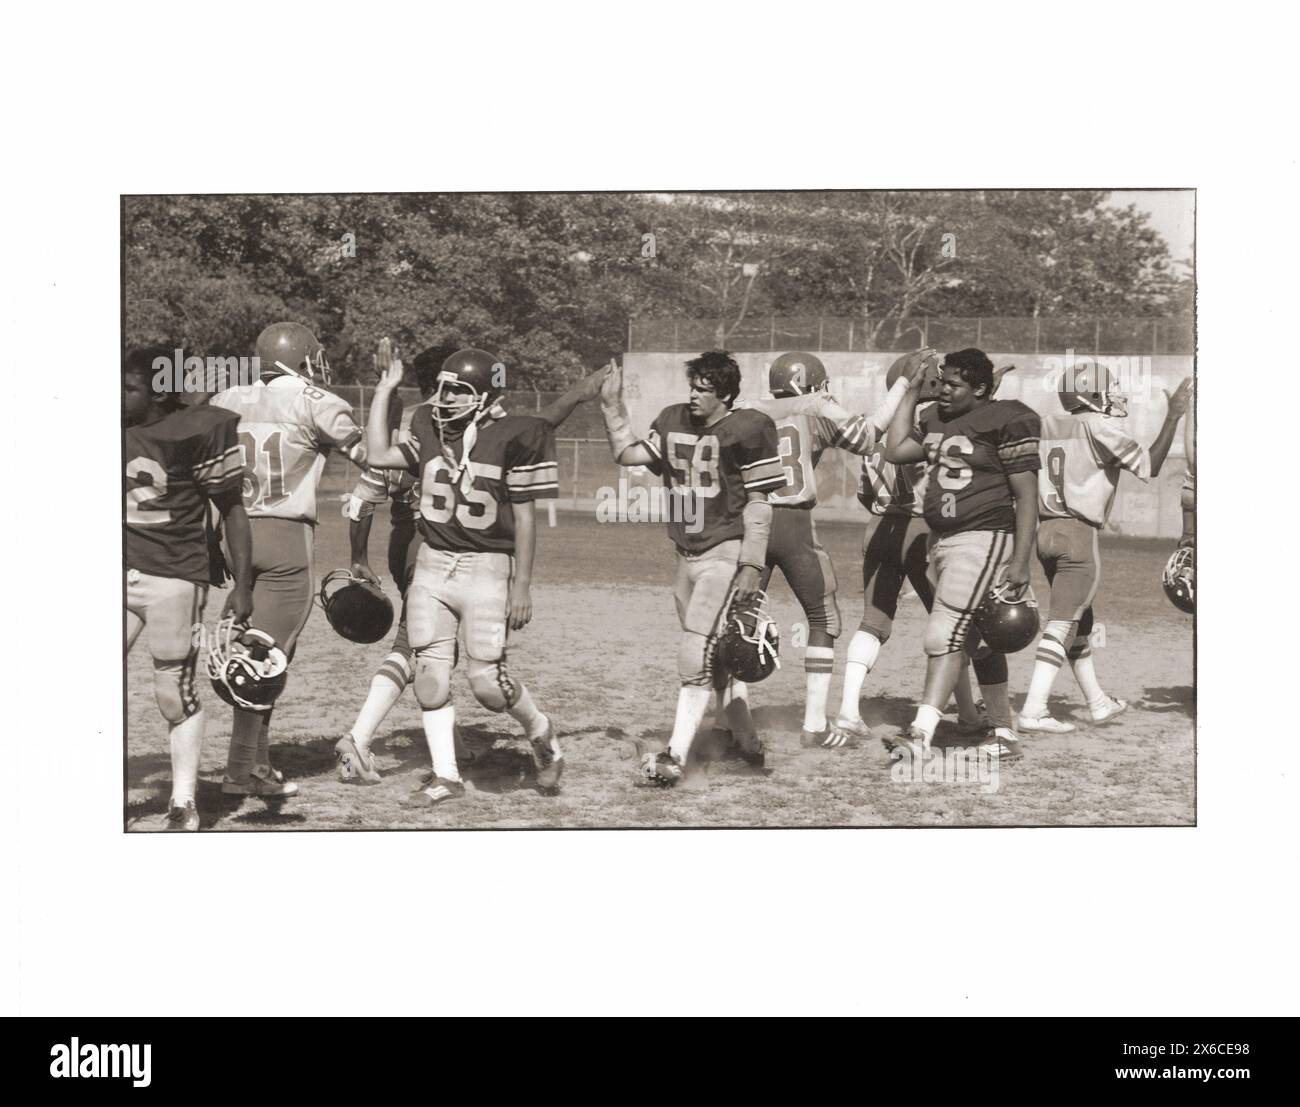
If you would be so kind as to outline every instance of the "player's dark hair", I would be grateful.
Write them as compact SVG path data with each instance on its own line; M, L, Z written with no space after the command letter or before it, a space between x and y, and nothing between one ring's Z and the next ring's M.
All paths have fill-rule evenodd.
M417 354L412 363L416 384L423 398L431 396L436 387L437 376L446 358L460 347L441 345L428 348Z
M994 384L994 367L992 362L983 351L973 347L946 354L943 361L943 368L951 367L957 369L962 380L974 389L983 386L985 399L991 397Z
M718 397L729 407L739 394L741 379L740 367L728 351L715 350L706 352L686 362L686 374L688 380L700 379L710 384Z
M153 399L157 402L172 404L181 403L181 397L175 385L177 374L170 371L164 372L160 378L160 371L155 368L155 361L163 358L170 367L176 352L175 348L160 344L130 349L123 358L123 376L138 376L144 379ZM157 387L160 379L165 387Z

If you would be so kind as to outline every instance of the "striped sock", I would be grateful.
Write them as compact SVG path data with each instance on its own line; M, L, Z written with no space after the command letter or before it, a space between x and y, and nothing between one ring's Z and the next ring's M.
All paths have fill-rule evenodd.
M398 654L390 654L374 675L365 701L350 732L357 746L363 754L368 754L370 746L380 725L398 701L413 675L405 658Z
M1044 630L1037 647L1036 660L1027 695L1022 708L1022 714L1033 719L1046 714L1048 700L1057 675L1066 659L1065 642L1070 640L1072 623L1058 620L1049 622Z
M818 733L827 727L826 704L833 674L834 658L834 647L807 646L805 650L806 698L804 729Z

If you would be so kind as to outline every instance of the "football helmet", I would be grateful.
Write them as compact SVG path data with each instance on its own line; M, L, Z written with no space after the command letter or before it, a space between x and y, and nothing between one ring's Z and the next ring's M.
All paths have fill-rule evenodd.
M493 354L478 348L463 348L445 359L437 377L435 390L430 400L433 416L439 427L466 419L474 423L502 396L504 389L498 382L498 369L502 364Z
M1059 387L1059 395L1063 408L1070 413L1094 411L1107 416L1124 417L1128 414L1127 398L1118 393L1118 382L1109 367L1094 360L1071 366L1062 371Z
M204 653L208 675L218 696L232 706L260 712L270 711L287 682L287 656L270 635L253 628L236 626L233 615L219 621L213 629L201 628L201 648Z
M887 371L885 381L886 390L890 389L909 365L919 359L922 363L919 371L923 376L917 398L918 404L939 399L940 389L940 358L937 352L927 347L901 356L893 362Z
M318 598L328 621L335 631L348 640L363 644L374 643L386 636L394 623L394 609L392 603L379 587L353 574L349 569L337 569L324 576Z
M774 397L790 397L825 390L829 387L828 375L822 361L814 355L801 352L790 352L778 356L772 363L768 372L768 387Z
M330 373L323 347L312 331L304 325L291 322L271 324L258 335L255 351L263 374L282 372L303 378L326 387L330 384Z
M1009 597L1010 588L1005 580L994 586L975 615L975 626L984 644L998 653L1016 653L1033 642L1039 632L1038 604L1028 586L1017 600Z
M1165 592L1171 602L1182 611L1189 614L1195 614L1195 554L1194 547L1187 545L1179 548L1170 556L1163 570L1162 581Z
M767 595L761 591L748 601L732 600L718 639L716 655L718 678L732 677L747 683L762 681L779 667L779 629L769 613Z

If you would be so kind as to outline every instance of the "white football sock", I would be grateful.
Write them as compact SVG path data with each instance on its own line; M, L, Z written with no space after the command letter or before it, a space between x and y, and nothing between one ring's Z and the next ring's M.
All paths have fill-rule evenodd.
M1038 644L1035 664L1026 698L1021 710L1023 715L1032 718L1037 718L1047 713L1050 693L1058 673L1066 658L1065 642L1070 639L1071 622L1056 620L1048 623Z
M1076 638L1073 653L1080 648L1079 643L1083 643L1083 652L1081 656L1071 656L1070 661L1075 679L1089 707L1095 709L1107 703L1109 698L1100 685L1096 675L1090 645L1086 638Z
M866 630L858 629L849 642L845 670L840 715L850 719L859 719L861 690L866 677L875 665L882 646L880 639Z
M525 735L530 741L539 740L546 736L550 721L536 706L527 688L521 684L517 684L518 696L514 705L507 708L508 713L523 727Z
M455 721L455 708L451 702L440 708L422 711L422 721L434 773L437 777L451 781L460 781L461 777L456 757L454 725Z
M363 754L367 754L378 728L401 697L404 686L399 687L389 676L376 675L372 679L366 699L350 731L355 743Z
M173 806L183 807L188 801L194 801L205 728L205 713L201 710L169 729L169 742L173 779L171 801Z
M803 725L806 730L819 732L827 727L826 704L833 675L834 648L808 646L805 650L806 692L805 716Z
M683 685L680 689L673 732L670 740L669 751L681 765L685 765L697 731L707 711L711 691L707 686Z
M922 704L917 707L916 714L911 726L919 730L925 735L927 740L931 740L942 716L938 709L926 704Z

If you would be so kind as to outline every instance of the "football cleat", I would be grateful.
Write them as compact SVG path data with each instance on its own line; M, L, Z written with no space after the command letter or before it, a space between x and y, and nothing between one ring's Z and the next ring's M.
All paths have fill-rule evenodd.
M270 325L257 336L256 347L260 373L268 375L287 373L326 387L330 384L329 366L322 345L310 329L299 323L283 322Z
M761 682L779 667L779 631L768 610L766 594L760 591L748 601L732 600L718 638L716 648L716 670L719 676L726 675L747 683Z
M1009 585L1004 581L993 587L975 615L974 622L984 644L996 652L1013 653L1023 649L1034 641L1039 631L1038 607L1031 589L1026 587L1018 598L1012 599Z
M223 794L231 795L252 796L268 799L285 799L297 794L298 788L296 783L285 781L282 773L268 766L260 766L242 781L236 781L228 776L224 778L221 789Z
M825 367L821 360L813 354L798 352L780 354L772 363L768 372L768 387L774 397L793 397L817 391L825 391L830 385Z
M340 739L334 746L340 782L349 783L376 784L380 782L381 776L376 770L373 756L362 752L350 733Z
M1089 707L1090 715L1093 722L1098 724L1108 721L1126 710L1128 704L1125 700L1108 697L1106 701L1101 707L1096 709Z
M639 762L639 773L647 784L666 788L675 786L684 776L684 768L667 749L658 750L639 740L636 745Z
M462 798L466 792L462 781L454 781L435 776L427 785L411 793L403 802L403 806L428 808L455 799Z
M539 739L530 741L533 760L536 768L538 790L547 795L558 795L560 779L564 768L563 754L556 739L554 728L549 719L546 735Z
M921 757L930 751L931 741L918 727L910 726L901 733L893 734L882 734L881 741L886 751L896 758L904 756Z
M165 818L163 829L168 832L197 832L200 828L200 818L193 800L189 800L184 806L171 806Z
M1023 758L1023 750L1018 737L1009 727L995 727L991 740L978 746L978 750L1002 763Z
M287 656L265 632L249 627L236 627L233 615L221 619L211 630L199 624L199 648L204 653L207 673L218 696L232 706L259 712L269 712L287 683Z
M1190 614L1195 613L1195 550L1193 545L1181 545L1167 561L1162 574L1162 583L1168 599L1183 612Z
M379 587L353 574L349 569L338 569L326 574L319 592L319 600L328 621L335 631L347 640L363 644L371 644L385 637L393 625L394 611L392 603Z
M820 731L813 731L805 728L801 730L800 743L803 748L846 749L857 748L861 735L855 728L855 725L865 731L865 725L859 722L854 724L852 720L846 720L849 726L841 726L838 717L832 724Z
M1017 717L1017 726L1020 731L1034 733L1040 733L1061 734L1073 732L1077 728L1071 723L1056 719L1048 713L1037 716L1029 716L1022 713Z

